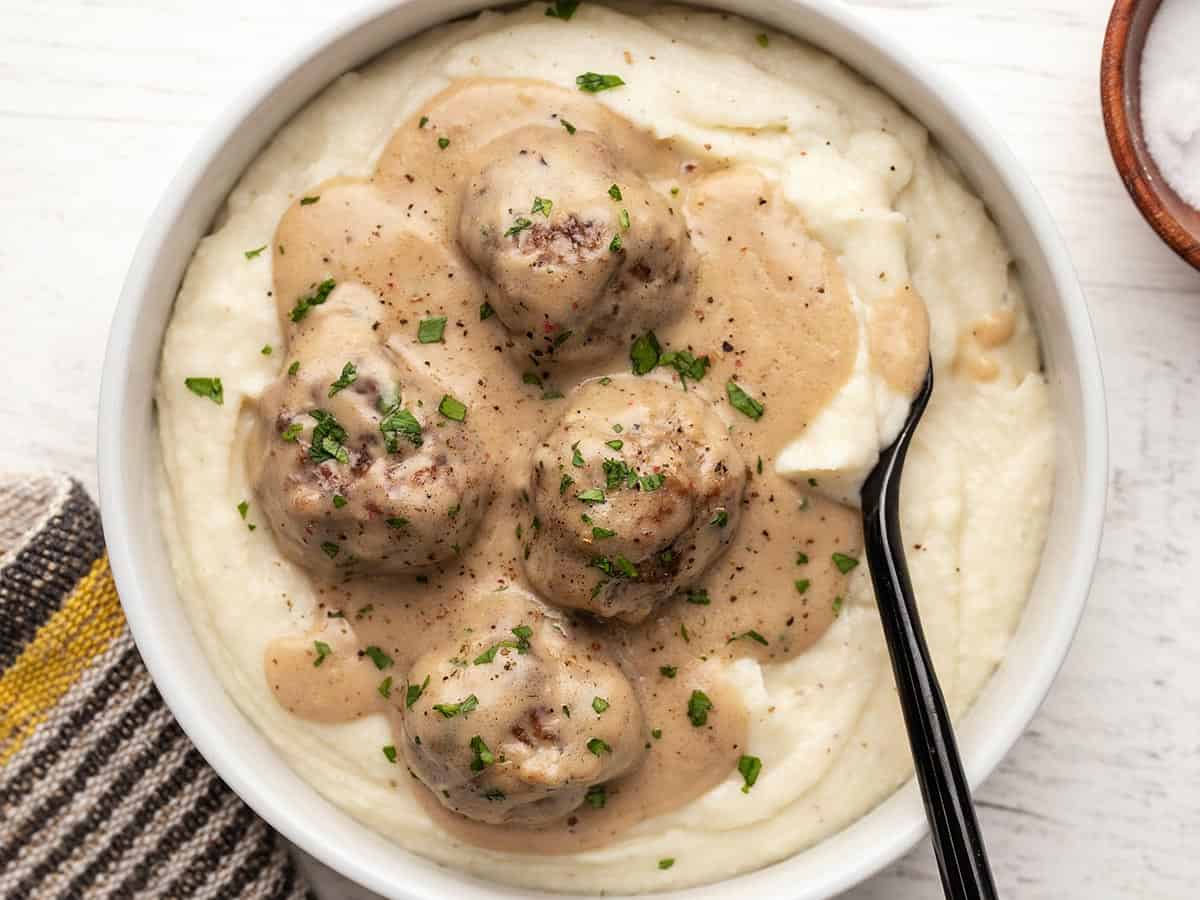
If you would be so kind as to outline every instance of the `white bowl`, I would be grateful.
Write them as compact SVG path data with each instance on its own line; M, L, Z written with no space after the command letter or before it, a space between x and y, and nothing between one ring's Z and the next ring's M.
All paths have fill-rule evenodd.
M104 370L99 422L99 471L103 520L113 570L131 630L158 688L182 727L225 782L286 837L339 872L387 897L408 900L533 897L542 895L470 879L404 851L352 819L294 774L224 692L191 629L176 590L160 528L155 493L157 440L150 412L162 337L185 266L238 177L280 126L334 78L401 40L448 19L491 5L485 0L404 0L375 3L299 51L228 110L203 139L165 193L138 247L114 318ZM1085 302L1064 246L1035 190L999 137L960 92L835 0L699 0L698 4L741 13L819 45L886 89L929 128L988 206L1018 262L1040 335L1058 423L1057 480L1048 540L1026 611L1005 660L957 730L969 779L976 786L991 772L1029 723L1064 659L1086 600L1101 534L1107 477L1107 431L1099 362ZM849 888L903 855L927 828L919 793L912 781L844 831L776 865L714 885L661 895L682 900L731 896L817 900Z

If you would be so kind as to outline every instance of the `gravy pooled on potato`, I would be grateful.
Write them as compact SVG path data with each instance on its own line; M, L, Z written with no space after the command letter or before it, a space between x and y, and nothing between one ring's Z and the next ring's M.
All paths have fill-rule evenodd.
M261 398L249 464L257 495L284 554L308 570L325 612L309 634L280 635L266 650L266 671L278 701L294 714L329 723L384 712L395 736L384 755L406 763L426 808L445 829L475 844L517 851L570 852L603 845L640 820L682 805L723 781L746 752L747 717L728 666L745 656L762 662L788 660L816 642L839 613L860 543L856 513L775 472L774 461L791 436L825 409L854 371L859 329L852 298L832 256L804 232L801 216L755 170L727 168L700 149L656 140L579 93L521 80L460 81L433 99L396 133L370 178L327 181L293 204L278 227L274 256L275 301L289 346L277 380Z

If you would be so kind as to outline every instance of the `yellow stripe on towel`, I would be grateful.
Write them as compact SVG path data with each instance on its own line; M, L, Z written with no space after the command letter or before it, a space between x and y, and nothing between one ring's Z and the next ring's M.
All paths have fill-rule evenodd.
M102 653L121 632L125 624L106 554L95 561L88 574L81 578L61 608L39 629L34 638L10 667L0 675L0 765L4 765L36 729L89 665Z

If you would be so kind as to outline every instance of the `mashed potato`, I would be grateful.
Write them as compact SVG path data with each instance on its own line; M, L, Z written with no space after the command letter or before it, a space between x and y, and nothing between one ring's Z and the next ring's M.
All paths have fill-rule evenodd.
M717 158L758 168L799 210L810 233L834 254L863 313L860 345L876 340L872 312L909 284L928 308L936 390L913 444L904 480L902 522L926 633L951 711L961 716L1004 654L1039 561L1053 488L1053 424L1037 346L1008 250L986 212L919 125L886 96L821 51L739 19L675 8L627 13L586 2L568 23L547 17L540 3L507 14L494 13L433 30L337 81L284 128L246 172L187 271L164 344L157 400L165 475L161 492L164 523L180 588L197 632L224 686L291 765L330 800L405 848L493 881L553 890L623 892L663 890L713 881L775 862L854 822L903 783L913 770L865 565L854 571L842 613L815 646L783 663L739 659L726 674L749 714L749 740L763 764L755 791L744 793L738 773L680 809L647 819L599 850L536 858L466 846L437 826L378 748L391 742L388 721L377 715L342 724L321 724L295 717L276 701L264 670L264 648L273 638L311 625L318 602L305 572L281 556L254 507L240 517L236 506L252 494L243 452L255 402L279 373L282 337L272 301L271 254L243 255L270 243L280 216L310 186L330 177L367 175L395 129L432 96L460 78L532 77L570 88L581 71L620 73L625 87L597 94L595 100L656 135L704 146ZM837 499L853 500L863 476L903 420L908 400L862 363L834 403L779 456L781 473L820 480ZM184 388L184 379L221 376L224 404L208 403Z

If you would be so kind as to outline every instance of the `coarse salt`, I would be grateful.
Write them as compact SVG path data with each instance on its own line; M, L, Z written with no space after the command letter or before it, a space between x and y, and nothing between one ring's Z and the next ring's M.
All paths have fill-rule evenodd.
M1141 99L1142 121L1147 147L1166 181L1185 202L1200 210L1200 2L1196 0L1164 0L1151 25L1146 42L1141 65Z

